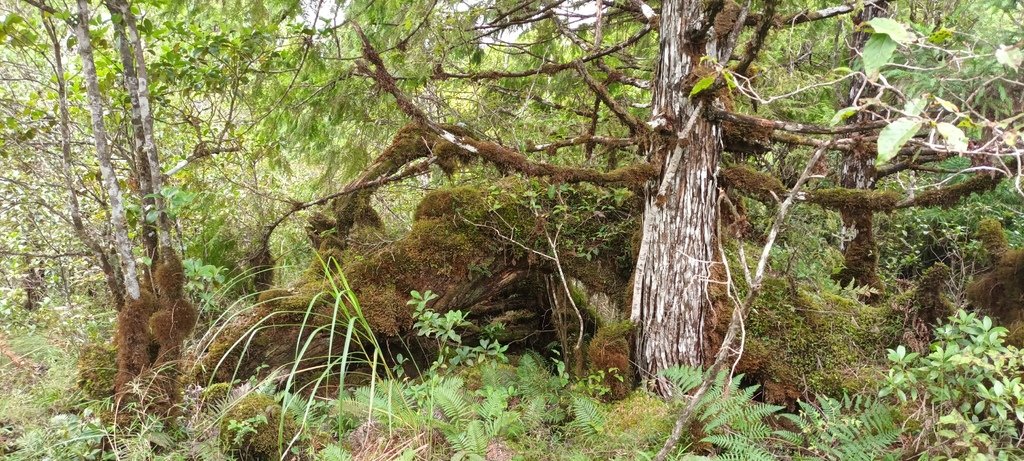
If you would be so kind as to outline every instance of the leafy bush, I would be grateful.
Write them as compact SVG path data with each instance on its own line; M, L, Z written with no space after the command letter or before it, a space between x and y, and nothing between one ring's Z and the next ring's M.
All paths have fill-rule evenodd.
M884 396L895 396L911 414L911 418L920 422L928 451L940 457L981 456L1007 456L1024 454L1018 447L1023 442L1021 428L1024 423L1024 357L1021 350L1003 343L1007 329L994 325L990 317L979 318L976 314L960 311L935 330L935 339L927 356L909 352L902 346L888 352L892 365L880 394Z

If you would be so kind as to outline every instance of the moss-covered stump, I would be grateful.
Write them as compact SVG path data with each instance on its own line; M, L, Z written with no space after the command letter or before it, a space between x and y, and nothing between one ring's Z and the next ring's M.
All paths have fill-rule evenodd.
M332 286L339 286L342 274L355 294L361 316L381 347L385 359L399 352L426 368L432 360L433 341L419 341L413 332L413 306L408 305L410 291L431 291L438 296L427 306L438 312L463 309L477 328L502 323L499 341L519 347L542 347L553 339L552 331L551 305L552 289L564 294L564 286L544 283L545 278L557 272L551 259L540 255L551 251L544 230L552 232L551 215L544 212L563 205L559 251L564 271L594 303L590 304L603 312L584 312L586 331L592 333L600 322L595 318L624 319L623 307L633 258L629 242L637 226L638 202L631 194L615 195L596 187L582 186L551 196L545 184L507 179L494 185L440 189L427 194L417 207L411 229L399 239L382 240L379 232L359 220L338 217L333 220L346 228L346 235L324 231L319 236L320 248L303 281L288 290L271 290L261 295L257 305L222 329L199 362L199 381L230 381L295 363L297 344L308 345L301 368L323 372L328 350L338 356L343 348L348 315L357 311L348 299L336 313ZM480 331L472 329L462 334L463 342L474 341ZM318 229L331 219L318 216Z
M984 246L992 265L987 271L977 277L967 288L967 297L972 305L997 319L999 323L1012 329L1008 343L1018 346L1022 346L1021 340L1024 336L1016 331L1024 322L1024 248L1010 248L1000 223L994 220L986 220L979 223L978 236Z
M270 396L254 392L241 399L226 412L221 421L220 428L220 443L224 451L242 461L268 461L281 459L281 453L288 453L293 439L299 431L298 424L288 415L284 413L282 407Z
M796 287L779 278L768 278L763 282L762 290L747 319L744 353L737 369L747 380L761 385L764 399L769 402L791 406L801 397L818 393L837 395L864 387L867 383L858 380L871 380L863 368L877 362L887 347L893 347L899 339L903 324L902 315L885 305L872 306L828 293L812 293ZM730 314L722 311L719 329L724 329Z
M601 326L587 345L587 362L590 373L596 373L603 377L603 384L610 390L604 397L608 400L620 400L628 396L634 385L634 379L630 363L631 335L633 328L633 323L626 321Z
M79 354L77 366L77 386L88 399L99 400L114 396L115 377L117 372L116 365L117 350L110 342L94 342L83 347Z

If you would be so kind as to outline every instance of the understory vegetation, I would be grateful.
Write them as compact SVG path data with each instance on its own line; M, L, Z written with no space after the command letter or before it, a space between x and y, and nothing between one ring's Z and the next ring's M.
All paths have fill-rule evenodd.
M228 0L0 0L0 460L362 461L375 460L871 460L968 461L1024 459L1024 4L1019 0L596 0Z

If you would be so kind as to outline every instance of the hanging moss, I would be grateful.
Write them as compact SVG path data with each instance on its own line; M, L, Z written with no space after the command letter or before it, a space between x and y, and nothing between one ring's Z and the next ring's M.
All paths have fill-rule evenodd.
M831 189L820 189L808 192L807 201L829 209L837 210L878 211L892 211L900 200L900 195L893 191L886 191L859 189L833 188Z
M954 313L955 307L943 294L946 282L951 278L951 269L943 263L936 263L923 273L914 292L914 299L917 309L917 315L927 326L934 326Z
M140 292L140 298L135 300L128 300L117 316L117 330L115 339L117 350L117 374L115 380L115 387L118 393L125 391L129 382L137 377L152 364L151 347L153 341L149 326L149 319L158 307L158 302L155 296L147 289Z
M183 291L185 281L184 268L180 259L172 249L164 247L160 251L160 258L153 272L153 284L155 289L155 293L158 297L171 296L179 296Z
M721 10L715 15L713 27L715 34L721 39L729 35L733 30L743 8L738 3L733 0L725 0Z
M92 342L82 348L79 354L77 366L78 371L77 386L88 399L99 400L114 396L115 377L117 373L117 350L111 342Z
M590 372L604 372L604 384L611 390L606 397L610 400L620 400L626 397L634 386L630 363L630 335L633 329L632 322L624 321L600 327L588 344L586 354L587 361Z
M782 198L787 192L785 187L779 179L772 175L760 172L750 166L745 164L729 166L721 171L721 177L725 180L725 184L742 192L752 195L761 200L774 200Z
M288 445L294 435L298 433L299 428L293 418L285 414L281 406L270 396L254 392L241 399L225 413L220 426L220 440L222 449L228 454L232 455L243 461L268 461L280 459L282 453L289 453ZM240 429L239 425L246 427L251 430Z
M832 278L844 286L853 285L858 287L867 286L873 289L874 293L866 295L863 299L867 302L873 302L879 300L884 292L884 285L877 273L878 267L878 247L873 234L873 221L867 211L859 214L849 213L845 215L856 225L857 233L853 239L848 242L844 252L844 267Z

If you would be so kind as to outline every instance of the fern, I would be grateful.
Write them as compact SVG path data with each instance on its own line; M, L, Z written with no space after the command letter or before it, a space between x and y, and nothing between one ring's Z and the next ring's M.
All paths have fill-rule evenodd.
M571 409L574 420L568 426L579 431L582 436L595 436L603 432L606 420L603 410L592 400L584 396L574 395L571 404Z
M775 460L768 448L772 431L765 420L780 411L782 407L752 401L759 386L751 386L742 389L738 386L743 376L737 376L727 382L725 373L719 373L711 383L696 405L697 422L703 426L703 431L706 435L701 441L711 444L719 451L719 459L730 460ZM663 375L675 386L677 392L684 393L691 391L699 386L704 378L701 370L690 367L674 367L664 371Z
M483 423L480 421L472 421L465 426L464 430L455 433L445 434L455 453L452 457L453 460L459 460L463 459L474 460L478 459L483 460L486 455L487 450L490 440Z
M800 459L810 459L867 461L883 459L896 459L896 455L891 453L893 445L899 437L899 429L893 420L890 408L871 399L845 397L842 401L822 396L818 400L818 407L800 401L801 411L799 415L787 414L782 416L793 423L797 431L780 430L775 432L780 440L789 445L792 450L801 453Z
M457 378L443 378L435 381L435 386L430 389L432 400L448 419L453 423L467 421L472 419L475 412L473 407L466 397L463 390L464 384L462 380Z

